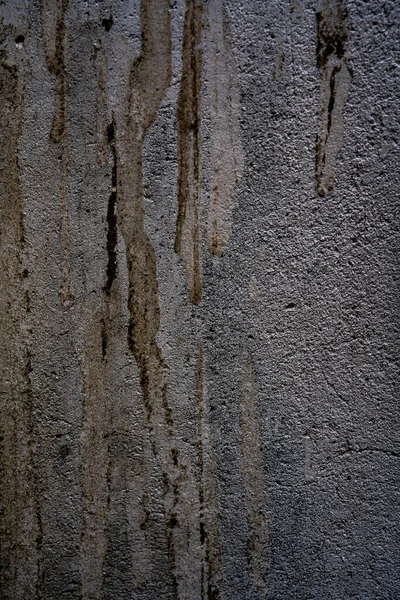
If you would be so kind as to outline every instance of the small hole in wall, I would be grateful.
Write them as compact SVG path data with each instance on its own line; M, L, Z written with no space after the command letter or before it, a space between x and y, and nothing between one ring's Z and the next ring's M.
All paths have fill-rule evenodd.
M105 29L107 32L110 31L111 28L114 22L114 20L112 14L109 14L111 15L107 18L103 18L102 20L102 24Z
M65 460L71 453L71 452L70 448L66 445L63 445L59 450L59 454L61 458L61 459Z
M294 308L296 307L296 303L294 302L290 302L285 306L285 310L295 309Z
M15 40L16 44L23 44L25 40L25 39L24 35L21 35L17 36Z

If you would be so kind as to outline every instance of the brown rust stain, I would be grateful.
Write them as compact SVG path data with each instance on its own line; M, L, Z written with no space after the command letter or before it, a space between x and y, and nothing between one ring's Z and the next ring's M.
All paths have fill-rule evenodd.
M243 172L244 154L242 146L239 121L240 111L240 94L237 81L236 63L230 41L231 35L228 14L223 0L216 0L207 5L208 27L207 55L210 62L210 80L209 87L211 128L210 126L211 149L211 160L213 172L212 179L211 199L208 214L208 238L210 251L216 255L221 255L229 240L232 226L233 192Z
M340 150L343 138L343 111L346 100L351 79L351 75L347 64L348 22L348 11L344 0L320 0L316 13L317 27L317 65L320 71L322 79L321 88L321 111L320 122L316 145L316 181L318 195L325 196L334 189L336 158Z
M187 0L184 26L182 56L182 71L177 111L178 129L178 165L179 169L178 188L178 211L176 227L175 250L183 259L185 263L189 293L192 303L197 304L201 301L202 293L201 225L201 200L202 188L201 163L200 108L202 57L201 49L203 4L203 0Z
M2 567L0 582L0 596L6 600L17 598L36 598L40 596L42 580L41 563L41 519L38 483L35 467L35 434L34 401L31 382L32 362L29 329L29 272L24 268L25 238L18 152L22 126L25 82L25 51L21 48L15 53L15 40L25 37L11 25L4 25L0 19L0 132L1 136L0 157L0 267L1 271L0 300L0 341L2 350L0 358L0 393L2 399L0 413L0 468L3 481L0 492L2 526L0 532L0 556Z
M60 147L60 212L61 216L60 229L61 263L62 278L61 289L61 299L64 306L70 306L74 298L70 274L70 236L68 188L68 150L67 117L68 79L65 62L66 56L66 37L67 31L65 23L65 16L69 0L41 0L40 6L43 35L47 64L49 71L55 78L55 108L50 136L51 140Z
M188 473L175 444L173 418L168 399L167 373L165 361L157 340L160 323L156 255L150 239L145 229L142 162L142 146L148 129L155 118L171 80L171 61L172 47L169 5L168 0L141 0L142 47L139 57L133 61L123 106L125 110L116 119L117 184L117 217L119 229L124 237L129 280L129 290L128 305L130 316L128 343L138 365L142 395L153 452L162 469L164 501L168 548L174 594L175 598L189 599L192 575L188 570L188 551L193 535L188 517L190 513L189 498L181 491L187 487Z
M249 356L246 356L242 367L241 380L242 391L241 396L241 418L242 440L243 469L246 494L247 515L250 532L248 540L248 551L250 574L255 587L262 598L267 598L267 581L269 557L269 537L268 520L266 512L266 502L265 479L261 444L258 408L256 399L254 371Z
M217 600L221 597L220 593L221 579L221 555L218 493L212 449L211 436L204 387L204 359L203 344L199 342L197 351L196 368L197 431L197 464L200 519L199 518L200 539L202 554L201 577L201 600Z

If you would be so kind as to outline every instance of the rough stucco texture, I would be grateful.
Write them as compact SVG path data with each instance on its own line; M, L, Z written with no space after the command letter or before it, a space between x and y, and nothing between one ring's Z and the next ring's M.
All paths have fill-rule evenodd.
M400 594L399 308L397 282L399 275L399 4L394 0L1 0L0 7L0 169L1 502L0 597L5 600L399 600Z

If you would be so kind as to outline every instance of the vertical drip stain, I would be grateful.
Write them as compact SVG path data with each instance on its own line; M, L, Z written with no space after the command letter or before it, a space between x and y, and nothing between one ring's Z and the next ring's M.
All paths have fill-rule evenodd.
M153 444L157 453L162 452L163 444L156 442L154 419L158 416L165 425L164 432L168 431L168 413L165 409L166 388L164 359L156 340L160 322L155 252L144 226L144 211L142 169L142 146L146 132L156 115L171 79L171 37L168 1L141 0L142 50L138 59L133 62L130 77L124 127L120 127L118 166L118 222L125 240L129 280L129 303L130 319L128 342L138 364L143 398L153 437ZM125 159L120 161L122 153Z
M60 195L61 213L60 234L62 279L61 290L61 299L64 306L69 307L74 298L70 276L70 244L69 221L68 182L68 154L67 123L67 107L68 81L65 63L65 41L66 35L65 14L68 7L69 0L41 0L41 16L47 64L49 71L55 78L55 109L50 136L51 140L60 147L61 160L60 171Z
M250 574L255 587L262 598L267 598L267 583L269 553L269 544L268 519L266 513L266 497L260 433L260 419L255 394L255 381L253 367L247 355L242 368L241 419L243 466L248 522L250 531L248 541L248 551Z
M198 347L196 365L196 389L197 411L197 464L200 519L199 523L200 541L202 553L201 576L201 600L218 600L220 596L221 561L220 532L217 482L215 475L214 463L212 453L211 435L205 398L204 381L204 361L203 344L199 343Z
M107 149L108 142L107 137L107 128L104 126L107 121L107 114L108 96L107 89L108 67L107 55L105 51L103 39L101 39L95 44L94 51L94 58L97 82L97 108L96 112L97 146L97 161L100 166L104 166L107 161Z
M244 154L242 146L239 121L240 109L240 96L237 83L236 64L230 41L231 36L227 11L223 0L216 0L208 5L208 20L209 28L207 48L207 53L210 64L209 70L211 74L209 88L211 125L210 129L211 147L211 161L213 170L212 181L211 199L208 217L208 238L210 251L216 255L221 255L230 238L233 206L233 194L235 187L242 175L244 159Z
M334 189L336 158L341 146L343 137L343 110L347 98L351 77L347 64L348 26L347 28L348 11L343 0L320 0L316 14L317 26L317 65L320 71L322 79L321 90L321 113L320 122L316 145L316 181L318 195L325 196Z
M142 395L153 452L159 463L162 472L164 489L164 505L172 585L176 598L190 598L190 576L187 566L187 549L190 543L191 531L185 510L189 515L189 508L183 505L189 501L181 491L187 480L186 467L181 460L175 445L173 419L169 404L165 362L157 340L157 336L160 325L156 255L150 239L145 229L142 160L142 147L148 129L154 120L171 81L171 64L172 48L169 4L168 0L141 0L142 47L140 55L132 64L123 109L117 118L116 138L117 160L117 203L118 225L125 241L129 283L128 305L130 316L128 342L138 366Z
M89 333L82 357L84 381L83 423L82 436L82 476L83 520L80 545L81 596L85 599L89 598L98 599L103 598L103 577L108 538L109 503L110 487L110 455L109 442L110 418L109 391L107 384L108 371L107 358L107 338L106 323L101 309L94 312L89 328Z
M41 596L41 520L38 482L35 466L35 447L34 438L35 428L34 405L31 380L32 362L28 332L30 305L28 282L29 272L24 268L25 236L18 150L22 126L25 85L24 80L24 50L17 55L13 51L17 34L12 25L4 25L0 19L0 133L2 142L0 148L0 266L2 274L0 288L0 342L3 350L0 356L0 394L2 398L0 409L0 469L3 481L0 491L1 516L2 524L0 531L0 558L2 569L0 581L0 596L6 600L17 598L36 598Z
M97 102L97 132L98 138L97 157L100 165L106 165L107 153L111 161L111 191L108 199L107 214L107 262L105 283L103 289L104 296L99 301L99 306L93 313L84 347L82 361L84 381L83 423L82 430L82 475L83 521L80 546L81 594L82 598L102 599L105 593L105 575L109 540L112 470L112 443L113 424L110 382L112 350L112 334L111 315L118 292L112 288L117 275L117 244L118 240L116 208L117 204L117 178L116 122L114 116L111 122L106 128L108 98L107 91L107 81L108 73L106 56L101 41L100 46L95 48L94 59L98 85Z
M183 37L182 58L182 72L177 110L178 130L178 164L179 168L178 191L178 213L176 227L175 250L183 259L185 263L190 298L193 304L197 304L201 301L202 293L201 227L201 150L200 127L200 103L202 60L202 49L201 51L203 0L187 0Z

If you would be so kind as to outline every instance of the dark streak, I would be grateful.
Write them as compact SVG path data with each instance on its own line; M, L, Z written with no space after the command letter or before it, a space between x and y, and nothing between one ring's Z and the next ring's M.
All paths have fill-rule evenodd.
M117 250L116 250L118 239L116 210L117 202L117 158L115 142L116 125L114 119L107 129L107 137L111 150L113 163L112 164L112 173L111 180L112 190L109 197L107 215L108 230L107 231L107 252L108 256L107 273L107 279L105 287L105 293L109 296L113 282L116 278L117 274Z
M107 307L93 313L82 361L84 388L84 395L82 411L82 522L80 541L81 565L81 597L99 597L103 593L105 556L107 552L110 508L111 482L111 442L109 434L112 427L112 420L109 401L108 374L108 331L109 321ZM105 298L107 306L109 298Z
M343 121L341 112L347 95L349 70L347 64L348 26L347 28L348 10L343 0L320 0L320 9L316 12L317 34L316 52L317 56L317 65L321 73L322 83L321 119L316 142L316 175L317 191L319 195L324 196L333 190L334 185L336 156L340 149L342 138Z
M201 238L200 212L201 208L201 150L200 127L200 99L201 85L202 51L200 47L202 28L202 20L203 4L202 0L187 0L184 28L184 35L182 51L182 72L177 110L178 130L178 163L179 167L178 190L178 212L176 226L175 251L182 256L186 264L189 292L192 303L197 304L201 301L202 293L202 274L200 250Z
M60 184L61 221L60 228L61 262L62 280L60 293L63 306L69 307L74 299L70 278L70 244L69 221L68 186L68 152L66 123L67 119L67 109L68 79L65 64L65 38L66 34L65 15L70 0L62 0L57 16L54 38L48 36L47 28L53 6L48 0L41 0L41 14L47 63L49 71L55 78L55 110L50 135L50 139L55 143L60 144L61 161ZM54 52L51 48L54 40Z
M18 156L23 114L25 85L23 63L26 55L21 53L13 65L14 58L7 53L7 39L22 41L23 34L16 36L15 28L0 21L0 134L1 139L0 154L0 219L1 225L0 268L3 280L0 296L0 342L3 349L0 358L0 367L3 375L0 379L0 392L2 397L0 421L1 428L0 468L4 482L0 489L1 499L0 557L2 565L2 573L0 581L0 596L6 600L18 597L41 597L42 591L42 527L40 506L39 483L35 458L35 417L31 375L32 367L28 321L30 309L29 272L24 266L24 255L28 248L26 242Z
M160 465L162 472L166 532L172 584L175 599L179 597L180 587L185 584L184 575L186 557L187 525L184 521L178 522L177 514L182 514L182 504L185 500L180 493L187 477L186 468L180 460L174 439L172 412L168 400L167 370L161 349L158 344L157 337L160 324L156 254L150 238L145 229L145 213L143 189L142 146L148 129L156 117L171 80L171 63L172 47L169 5L167 0L141 0L142 46L140 56L132 62L126 93L122 121L118 123L117 140L117 167L118 190L117 198L118 226L124 237L129 281L128 305L130 316L128 332L128 344L138 366L142 396L153 453Z
M103 361L106 357L107 353L107 346L108 344L107 339L107 335L106 326L104 318L102 318L101 321L101 337L102 351L102 355Z
M147 492L144 492L142 498L142 505L143 517L140 524L140 529L144 531L148 529L149 525L150 510L148 507L148 500L149 500Z
M44 574L42 554L43 540L43 529L40 499L40 477L35 462L35 455L36 451L35 436L34 400L33 395L31 374L33 370L31 352L27 347L27 359L25 376L26 382L26 390L28 413L28 441L33 483L35 511L35 515L37 528L35 542L37 558L36 594L38 599L43 595L45 581ZM25 295L29 298L29 292Z
M65 133L66 125L66 109L67 87L67 74L65 66L64 51L64 40L66 31L65 20L65 13L68 7L69 0L62 0L59 14L57 19L55 45L55 52L47 56L48 68L50 73L56 77L56 108L53 120L51 135L51 139L55 142L60 142Z
M204 362L203 355L203 347L201 343L198 348L198 352L196 366L196 389L197 411L197 455L198 487L200 520L199 524L200 540L201 545L204 546L206 538L204 519L204 463L203 454L204 450L203 445L203 429L204 407L204 398L203 366ZM201 599L204 600L205 584L205 570L203 561L202 560L201 571Z
M173 530L176 523L176 519L172 510L169 515L166 521L167 529L167 550L170 569L172 579L173 597L178 600L179 596L178 589L178 583L177 578L175 574L176 568L176 559L175 546L173 534ZM168 475L165 473L163 473L163 488L164 497L170 497L170 483Z
M206 514L210 515L215 507L211 505L211 482L206 469L211 467L205 463L211 461L211 448L207 446L205 426L204 373L204 356L202 342L198 347L196 366L196 391L197 413L197 471L200 519L199 526L200 543L203 550L203 557L201 567L201 600L219 600L220 596L218 582L220 554L219 541L215 525Z
M332 114L335 102L335 82L336 74L340 72L341 67L336 65L332 71L330 79L330 95L328 107L327 133L328 136L331 130L332 118Z

